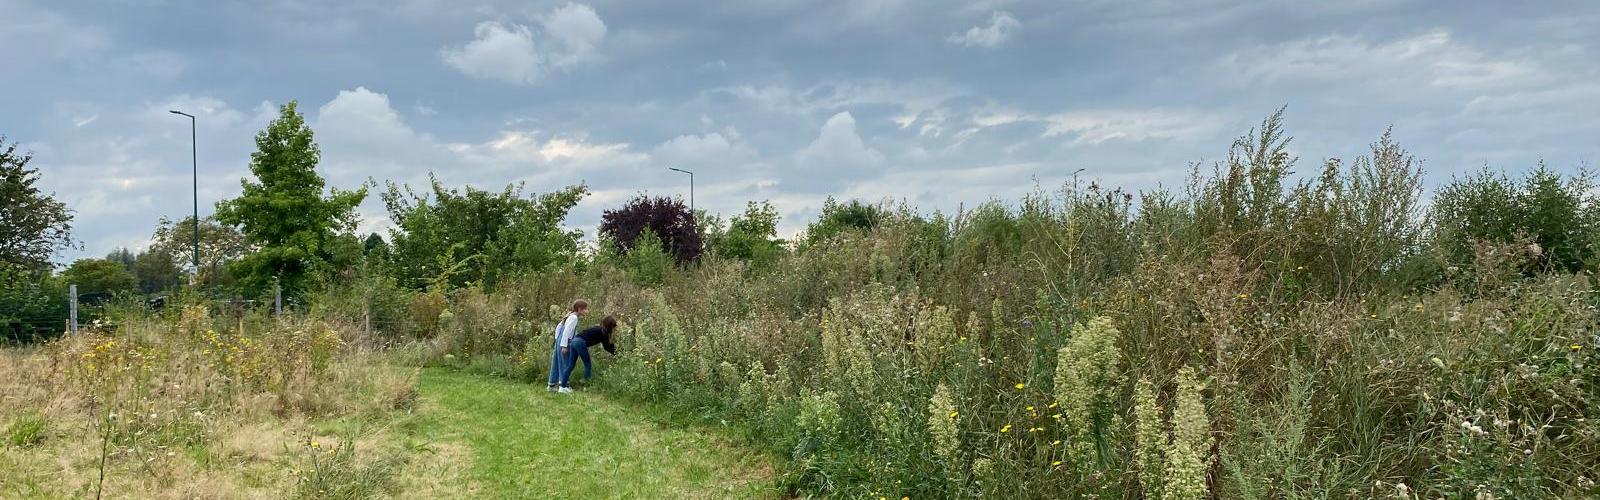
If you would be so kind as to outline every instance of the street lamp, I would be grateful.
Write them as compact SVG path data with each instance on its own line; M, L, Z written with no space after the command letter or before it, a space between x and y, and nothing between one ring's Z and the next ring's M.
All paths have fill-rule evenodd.
M688 174L690 179L690 203L691 213L693 213L695 205L694 200L694 172L674 167L667 167L670 170Z
M191 122L191 141L192 163L193 182L192 186L193 198L193 263L195 270L194 279L198 280L198 275L200 271L199 234L198 201L198 186L196 116L176 110L169 110L170 113L184 116L189 118Z

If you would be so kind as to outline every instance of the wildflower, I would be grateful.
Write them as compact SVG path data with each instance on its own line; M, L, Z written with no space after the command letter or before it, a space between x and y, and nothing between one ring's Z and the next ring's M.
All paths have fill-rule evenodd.
M1582 346L1577 344L1574 344L1570 346L1571 350L1580 350Z
M1062 461L1056 460L1058 461L1053 461L1051 465L1054 467L1058 467L1062 465Z
M1185 367L1178 373L1178 387L1172 419L1173 439L1166 449L1165 457L1164 498L1204 498L1206 494L1205 474L1211 459L1212 440L1209 418L1201 394L1203 387L1193 368Z
M948 414L950 419L954 419L959 416L959 412L957 411L952 411Z
M1053 446L1058 446L1063 442L1060 440L1053 440L1055 441L1051 442L1050 446L1055 447Z
M1020 383L1015 384L1014 388L1017 390L1021 390L1025 389L1026 385L1024 383L1018 382Z
M1003 433L1007 433L1011 430L1012 426L1013 425L1007 424L1001 428L999 432Z
M1166 435L1161 426L1160 411L1156 404L1155 387L1147 378L1141 378L1135 386L1133 411L1136 425L1135 432L1135 461L1141 486L1147 498L1159 498L1161 491L1163 464L1163 446L1166 442Z
M1030 405L1026 407L1026 410L1030 412L1034 412L1035 411L1035 407L1031 405Z

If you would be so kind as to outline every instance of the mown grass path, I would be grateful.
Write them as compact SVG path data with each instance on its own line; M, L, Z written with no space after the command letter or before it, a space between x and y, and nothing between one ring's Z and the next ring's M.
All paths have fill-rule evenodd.
M421 433L429 440L465 446L470 459L461 496L484 498L775 498L770 460L759 453L734 446L707 433L664 426L646 419L639 408L619 403L596 394L549 394L542 387L475 375L432 369L423 371L418 387L424 403Z

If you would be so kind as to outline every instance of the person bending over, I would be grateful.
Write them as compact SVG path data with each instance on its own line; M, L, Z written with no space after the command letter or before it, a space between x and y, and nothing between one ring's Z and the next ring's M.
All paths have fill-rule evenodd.
M596 344L602 345L607 352L614 355L616 351L612 336L617 324L614 316L605 316L599 325L588 328L576 334L568 344L570 349L565 370L560 382L563 392L570 392L570 379L578 360L582 361L584 369L584 380L586 384L592 375L591 359L589 353L589 348Z

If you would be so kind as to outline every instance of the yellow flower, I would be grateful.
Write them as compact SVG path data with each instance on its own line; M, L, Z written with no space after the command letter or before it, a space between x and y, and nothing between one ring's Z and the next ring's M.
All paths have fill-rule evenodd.
M954 419L958 417L959 413L958 411L951 411L949 414L949 418Z
M1026 387L1025 383L1024 383L1018 382L1020 383L1015 384L1014 388L1017 390L1022 390Z
M658 364L662 362L662 358L659 357L655 359L653 362Z
M1053 409L1057 407L1058 403L1054 402L1053 402L1046 407L1052 409Z
M1009 423L1001 428L999 432L1004 433L1008 433L1012 427Z
M1577 344L1575 344L1570 346L1570 348L1573 350L1580 350L1582 346Z
M1031 412L1035 411L1035 407L1031 405L1030 405L1026 407L1026 408L1027 411Z
M1063 463L1060 461L1054 461L1053 463L1052 461L1052 466L1059 466Z
M1051 446L1058 446L1063 442L1060 440L1056 440L1051 443Z

